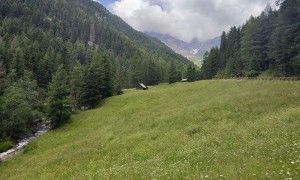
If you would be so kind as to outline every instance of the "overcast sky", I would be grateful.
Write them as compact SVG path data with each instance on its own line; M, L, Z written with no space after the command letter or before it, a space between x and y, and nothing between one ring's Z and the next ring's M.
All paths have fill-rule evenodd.
M150 31L164 34L168 34L188 42L195 38L202 40L210 39L220 35L223 30L228 30L232 26L238 26L243 24L251 15L258 16L265 8L268 2L273 5L275 0L117 0L96 0L106 7L113 13L119 16L135 29L139 31Z

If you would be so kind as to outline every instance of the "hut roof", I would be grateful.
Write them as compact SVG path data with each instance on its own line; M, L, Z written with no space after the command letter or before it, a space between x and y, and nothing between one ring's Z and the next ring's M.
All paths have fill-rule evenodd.
M139 83L139 85L143 88L147 88L143 83Z
M182 79L181 82L185 82L189 79Z

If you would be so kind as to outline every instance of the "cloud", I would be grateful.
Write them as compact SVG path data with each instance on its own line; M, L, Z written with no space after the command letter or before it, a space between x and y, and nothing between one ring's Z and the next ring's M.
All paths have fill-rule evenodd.
M232 26L238 26L243 24L251 15L256 16L260 14L266 6L267 2L266 0L209 0L211 1L203 0L191 0L187 1L179 0L119 0L109 5L111 11L122 18L135 29L141 31L151 31L174 36L185 41L190 41L195 37L201 40L209 39L220 35L223 30L227 30ZM274 0L270 0L272 5Z

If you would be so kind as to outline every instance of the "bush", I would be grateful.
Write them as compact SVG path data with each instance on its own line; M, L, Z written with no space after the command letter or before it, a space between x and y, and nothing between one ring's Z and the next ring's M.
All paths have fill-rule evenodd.
M259 72L254 70L249 70L251 71L245 71L244 73L246 77L255 77L259 76L260 73Z
M217 73L214 77L214 78L219 79L232 78L233 76L231 72L230 74L230 71L226 69L225 70L221 70L217 72Z
M4 142L0 142L0 153L4 152L8 150L13 147L13 143L10 141L2 141Z

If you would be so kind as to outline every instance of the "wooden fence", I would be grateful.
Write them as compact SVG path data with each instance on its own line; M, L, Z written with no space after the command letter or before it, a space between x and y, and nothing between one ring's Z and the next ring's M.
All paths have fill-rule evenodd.
M245 77L240 79L255 80L267 80L271 81L275 80L280 81L300 81L300 77Z
M261 81L259 80L275 81L300 81L300 77L241 77L239 78L212 78L215 79L228 79L243 80L257 80Z

